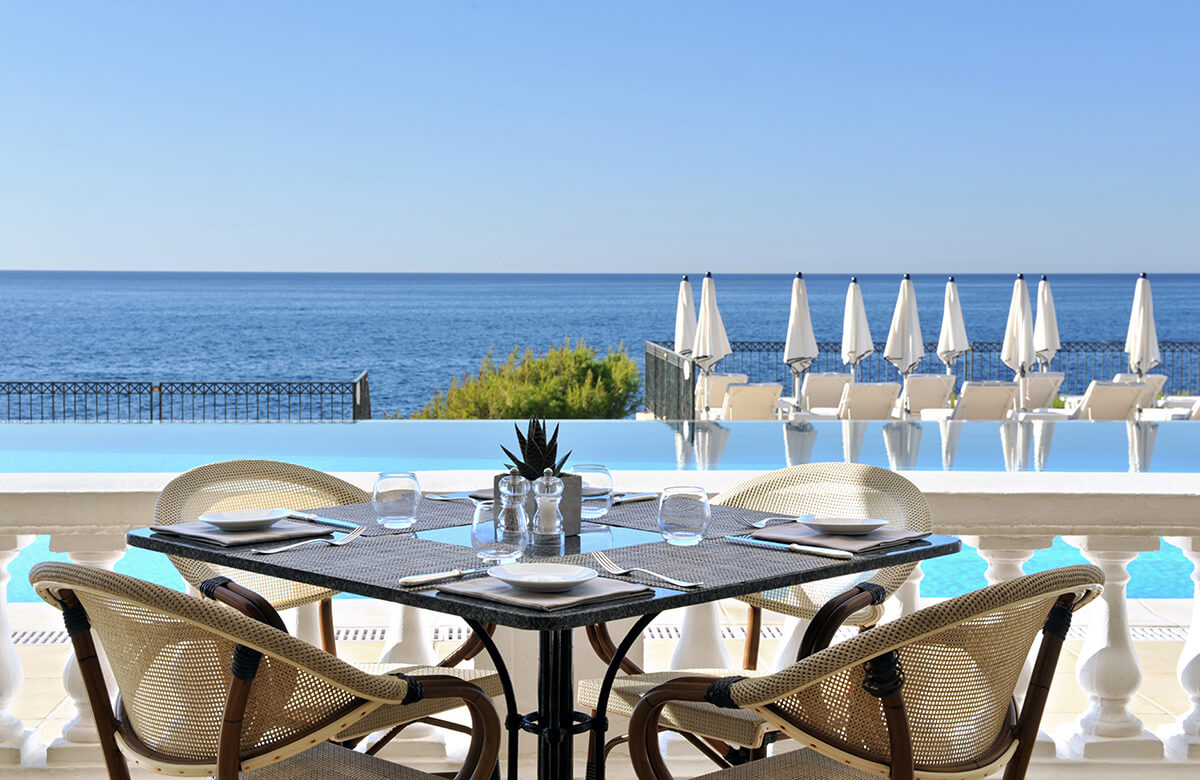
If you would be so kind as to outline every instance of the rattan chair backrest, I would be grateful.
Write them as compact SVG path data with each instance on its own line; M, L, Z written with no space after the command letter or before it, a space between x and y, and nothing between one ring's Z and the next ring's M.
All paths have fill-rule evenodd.
M1081 594L1075 608L1099 594L1104 579L1100 570L1092 566L1074 566L1035 574L975 591L874 628L821 651L773 675L747 678L730 686L730 698L740 706L749 708L793 734L806 733L837 749L886 765L891 754L881 701L864 690L864 661L897 650L903 675L902 695L910 729L915 767L932 771L971 768L976 761L995 760L1011 740L1010 702L1028 652L1060 595Z
M786 515L815 514L819 517L850 517L886 519L891 527L927 532L932 529L928 506L921 492L908 480L893 472L873 466L853 463L818 463L789 467L753 478L718 495L713 501L718 504ZM826 601L857 583L866 580L884 587L890 596L907 578L916 564L906 564L879 570L868 578L861 574L842 577L741 597L748 604L803 618L811 618ZM850 622L859 624L878 618L878 612L860 614Z
M265 460L235 460L204 465L184 473L169 482L158 498L155 509L155 524L169 525L193 521L204 513L237 509L267 509L282 508L302 510L370 501L369 493L327 473L294 464ZM330 597L333 592L327 589L233 569L199 561L171 556L170 560L193 587L214 576L228 576L261 595L280 610Z
M375 709L379 702L396 702L404 698L408 686L403 678L370 675L311 645L216 602L198 599L154 584L100 569L64 563L38 563L29 576L40 597L59 609L62 591L70 591L84 608L91 625L108 657L132 734L159 760L168 763L209 763L216 760L219 734L231 678L235 645L241 645L264 653L250 690L241 740L242 757L263 756L291 745L290 754L312 747L306 739L296 746L297 738L313 732L334 715Z

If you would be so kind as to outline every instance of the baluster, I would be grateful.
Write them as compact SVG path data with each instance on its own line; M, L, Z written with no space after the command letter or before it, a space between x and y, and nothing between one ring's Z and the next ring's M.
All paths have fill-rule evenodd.
M985 577L988 584L992 585L1021 577L1025 574L1023 567L1036 550L1051 548L1054 537L1030 536L964 536L961 541L975 548L987 563ZM1038 648L1036 642L1026 659L1016 686L1015 695L1018 705L1022 703L1032 671L1034 654ZM1034 751L1034 758L1054 758L1056 751L1054 740L1048 733L1039 729Z
M1177 672L1180 684L1189 697L1191 704L1190 711L1180 716L1176 723L1158 731L1165 741L1167 755L1174 759L1200 760L1200 537L1167 537L1167 542L1180 548L1193 565L1191 576L1193 584L1192 611L1188 634L1177 667Z
M72 651L65 665L63 676L64 687L76 710L74 717L63 727L61 734L46 749L46 766L73 766L103 764L103 758L99 748L97 728L78 663ZM50 547L51 552L66 552L75 563L111 570L123 556L126 548L123 534L98 534L89 536L77 535L51 536ZM101 661L110 693L115 695L115 686L101 647Z
M1105 577L1104 593L1087 611L1090 622L1086 639L1076 667L1077 679L1091 702L1091 708L1072 724L1064 724L1057 735L1070 756L1092 759L1161 759L1164 754L1163 743L1143 727L1142 721L1130 712L1127 706L1142 682L1140 664L1133 644L1129 623L1126 592L1129 579L1127 567L1139 553L1159 549L1158 537L1128 537L1088 536L1065 538L1069 543L1079 548L1086 558L1102 570Z
M0 767L20 766L23 760L37 746L33 731L24 728L24 724L11 713L10 704L14 700L23 678L23 669L13 641L8 617L7 584L10 579L8 568L10 562L15 559L20 550L32 542L35 537L31 535L0 536Z

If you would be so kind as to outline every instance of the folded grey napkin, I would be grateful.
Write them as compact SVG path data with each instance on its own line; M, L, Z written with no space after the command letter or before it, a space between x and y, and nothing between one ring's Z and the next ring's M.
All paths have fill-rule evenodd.
M924 532L885 527L876 530L867 535L854 536L823 534L798 525L782 525L756 531L749 535L755 538L786 543L795 543L841 550L858 553L898 546L928 536L929 532Z
M205 541L222 546L233 546L294 539L323 537L329 535L333 529L289 520L280 520L267 529L248 531L228 531L219 529L205 522L196 521L172 525L151 527L152 531Z
M483 501L489 501L494 500L494 493L492 489L489 488L470 492L468 495L472 499Z
M577 606L652 594L654 589L643 585L599 577L577 586L566 592L554 593L536 593L519 590L495 578L486 576L475 579L455 582L440 586L438 591L549 612Z

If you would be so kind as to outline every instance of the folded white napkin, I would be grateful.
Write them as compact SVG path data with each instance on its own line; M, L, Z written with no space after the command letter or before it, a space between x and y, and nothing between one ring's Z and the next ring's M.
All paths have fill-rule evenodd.
M326 526L320 526L288 520L279 520L267 529L244 531L231 531L219 529L203 521L195 521L173 525L151 527L152 531L199 540L223 546L233 546L286 540L291 539L316 538L331 535L332 529Z
M495 578L485 576L480 578L449 583L439 587L439 591L544 611L553 611L583 605L652 594L654 589L644 585L599 577L579 585L566 592L552 593L538 593L519 590Z

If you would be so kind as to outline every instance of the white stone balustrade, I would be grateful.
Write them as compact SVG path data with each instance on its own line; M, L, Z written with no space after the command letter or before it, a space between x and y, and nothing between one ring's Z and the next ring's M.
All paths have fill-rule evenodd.
M1042 745L1030 769L1030 778L1125 777L1137 772L1156 777L1195 777L1200 771L1200 537L1196 536L1200 507L1200 475L1019 473L985 474L910 472L905 474L927 494L937 532L959 535L987 560L989 583L1019 576L1031 555L1062 535L1080 548L1109 577L1105 597L1087 607L1088 638L1079 662L1081 687L1092 703L1057 738L1057 756ZM173 475L0 475L0 584L1 596L8 577L7 564L37 535L51 535L53 548L82 563L112 567L123 555L125 530L148 523L156 494ZM1140 552L1157 548L1161 540L1181 548L1192 563L1193 615L1177 671L1178 683L1191 708L1175 713L1175 725L1148 733L1128 711L1141 677L1130 637L1126 594L1127 566ZM71 770L55 766L101 766L89 714L76 718L50 746L41 746L11 712L21 700L21 671L9 633L6 602L0 600L0 776L10 767L21 767L26 774L55 776ZM403 654L407 662L431 657L429 615L397 611L386 655ZM677 472L618 472L615 477L622 490L655 489L678 479ZM477 484L481 474L440 472L421 475L427 490L445 490ZM752 475L742 472L694 472L688 479L718 491ZM918 574L901 591L904 612L917 607ZM502 649L528 649L520 631L497 634ZM588 670L590 650L583 641L577 642L580 668ZM713 620L690 625L709 636L719 630ZM84 703L69 674L64 690L77 703ZM338 475L368 486L374 474ZM1060 675L1055 685L1071 684L1070 674Z

